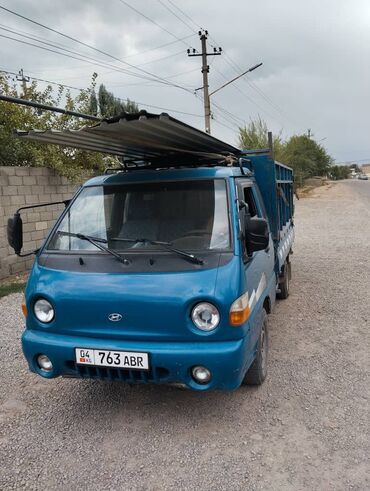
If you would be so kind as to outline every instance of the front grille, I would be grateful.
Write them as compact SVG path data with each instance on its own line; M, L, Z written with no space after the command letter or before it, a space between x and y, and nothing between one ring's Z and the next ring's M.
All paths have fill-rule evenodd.
M131 383L157 383L166 381L169 377L169 371L164 368L157 367L146 371L142 370L132 370L119 368L101 367L77 364L73 361L68 361L66 364L69 370L73 371L75 376L83 378L89 378L114 381L115 380Z

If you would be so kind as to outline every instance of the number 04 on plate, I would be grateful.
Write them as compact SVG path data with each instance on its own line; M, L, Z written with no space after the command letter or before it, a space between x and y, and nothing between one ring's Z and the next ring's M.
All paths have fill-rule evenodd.
M117 351L99 350L84 348L75 348L76 363L78 364L100 366L115 368L120 368L144 370L149 370L149 364L148 353L144 353L123 351Z

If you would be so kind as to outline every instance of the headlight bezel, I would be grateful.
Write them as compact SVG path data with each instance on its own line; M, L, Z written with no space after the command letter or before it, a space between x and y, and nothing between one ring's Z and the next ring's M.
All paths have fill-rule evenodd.
M33 312L35 317L40 323L45 324L50 324L55 318L55 310L53 304L47 299L43 297L39 297L34 301L33 308ZM39 307L43 302L44 311ZM48 313L45 313L47 307L49 309Z
M202 301L196 303L193 307L190 315L192 322L196 329L203 333L210 333L216 330L220 323L221 318L220 313L217 307L213 303L206 301ZM207 327L207 321L202 320L200 315L206 311L209 311L211 316L211 322Z

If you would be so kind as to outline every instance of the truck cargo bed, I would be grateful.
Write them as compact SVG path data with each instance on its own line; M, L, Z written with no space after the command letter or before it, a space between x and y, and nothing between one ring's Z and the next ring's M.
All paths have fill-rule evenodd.
M291 248L294 238L294 226L293 217L294 213L293 194L293 170L290 168L272 159L269 154L253 155L245 154L245 165L253 172L264 201L271 231L274 242L276 255L279 269L283 264Z

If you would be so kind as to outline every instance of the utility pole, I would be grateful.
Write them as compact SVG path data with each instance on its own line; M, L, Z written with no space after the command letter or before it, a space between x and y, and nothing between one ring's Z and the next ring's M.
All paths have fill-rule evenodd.
M27 87L26 83L30 81L30 77L26 76L24 76L24 72L23 69L24 68L20 69L18 74L16 77L17 80L21 82L22 82L23 91L23 95L21 97L26 99L27 97Z
M205 131L210 134L210 127L211 111L210 107L209 86L208 80L209 66L207 62L207 56L221 55L222 51L221 47L217 48L213 47L213 52L207 53L207 45L208 31L204 30L198 32L201 42L201 46L202 52L198 54L194 48L191 53L190 49L187 50L188 56L202 56L202 67L201 71L203 75L203 85L202 89L204 90L204 104L205 126Z

